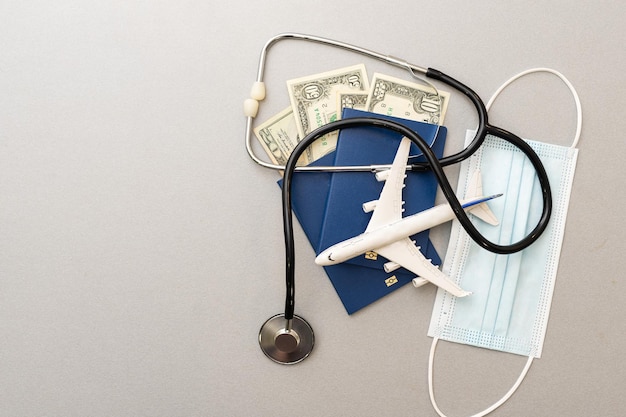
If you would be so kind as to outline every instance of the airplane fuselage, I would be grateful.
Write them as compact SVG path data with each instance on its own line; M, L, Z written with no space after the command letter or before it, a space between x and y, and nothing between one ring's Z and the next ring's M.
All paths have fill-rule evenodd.
M441 204L415 214L400 219L371 231L366 232L354 237L338 243L321 252L315 259L316 264L324 266L328 266L346 261L369 251L375 251L375 250L407 237L436 226L451 220L455 217L452 208L447 204ZM473 207L470 203L464 210L469 210Z

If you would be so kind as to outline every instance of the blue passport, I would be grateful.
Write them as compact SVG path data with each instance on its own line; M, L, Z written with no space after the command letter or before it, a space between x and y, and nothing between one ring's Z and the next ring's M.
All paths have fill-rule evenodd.
M294 174L292 186L292 204L294 212L312 246L317 253L340 241L363 233L372 214L362 211L362 203L377 199L384 184L376 180L374 174L369 172L345 173L307 172ZM387 274L382 267L386 260L380 257L374 260L361 256L344 263L324 268L347 312L351 314L403 286L414 278L414 274L402 268ZM402 136L389 130L368 126L346 129L340 132L336 151L313 163L315 165L356 165L391 164ZM405 182L406 186L403 191L405 203L405 216L433 207L437 188L436 180L431 172L409 172ZM401 123L420 134L429 144L438 157L442 156L447 131L445 127L379 115L345 108L342 118L370 116L390 119ZM434 264L440 263L440 258L428 238L428 230L412 237L421 248L425 256L432 259ZM424 160L417 146L412 146L410 163Z

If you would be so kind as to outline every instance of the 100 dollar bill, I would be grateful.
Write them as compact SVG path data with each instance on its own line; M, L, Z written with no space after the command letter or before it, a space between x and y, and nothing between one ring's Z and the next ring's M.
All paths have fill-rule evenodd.
M366 106L366 111L434 124L443 124L450 94L443 91L436 92L434 88L376 73L373 77L371 90L369 94Z
M348 89L367 91L369 86L366 70L363 64L339 69L287 81L289 95L299 134L301 138L317 128L336 120L337 116L336 92ZM334 150L338 133L334 132L324 136L313 144L314 153L323 155Z

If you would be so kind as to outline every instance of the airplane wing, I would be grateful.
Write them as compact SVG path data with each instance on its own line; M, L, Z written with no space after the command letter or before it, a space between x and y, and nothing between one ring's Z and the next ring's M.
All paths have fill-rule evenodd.
M406 138L402 138L384 186L379 198L369 223L365 231L369 231L398 220L402 218L403 207L402 190L404 187L404 180L406 176L406 166L411 145L411 141Z
M376 252L389 260L398 264L441 288L458 297L463 297L472 293L464 290L455 283L435 266L420 252L419 248L408 237L388 245L375 249Z

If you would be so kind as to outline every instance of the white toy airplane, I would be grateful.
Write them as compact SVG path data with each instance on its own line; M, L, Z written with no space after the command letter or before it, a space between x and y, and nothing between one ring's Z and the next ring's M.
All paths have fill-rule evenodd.
M364 233L336 244L321 252L315 259L317 265L327 266L343 262L370 251L374 252L390 260L383 266L387 273L403 267L416 274L413 284L417 287L430 282L458 297L462 297L470 294L455 283L435 266L420 251L420 247L416 246L409 236L451 220L455 217L449 204L442 204L406 217L402 217L403 208L402 191L404 184L405 172L411 141L403 137L390 169L377 174L377 179L386 181L379 199L363 204L363 210L367 212L374 211ZM469 199L461 201L462 207L489 224L497 225L498 221L485 202L500 195L482 197L482 185L479 170L473 176L467 193Z

